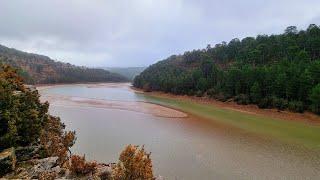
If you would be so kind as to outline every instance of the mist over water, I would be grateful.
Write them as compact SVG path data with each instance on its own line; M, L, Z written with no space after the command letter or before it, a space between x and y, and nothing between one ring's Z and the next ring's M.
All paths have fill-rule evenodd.
M85 106L76 106L56 99L50 103L50 113L61 117L62 121L66 124L68 129L75 130L77 134L77 141L71 151L80 154L85 154L88 159L104 162L116 162L120 152L128 144L145 145L147 151L151 151L155 175L159 174L167 179L273 179L280 179L284 177L288 179L316 179L320 177L319 160L308 150L301 147L288 146L279 142L245 133L226 126L219 125L190 115L185 118L166 118L155 116L151 113L150 114L115 108L100 108L89 105ZM143 97L131 90L128 84L114 85L106 86L80 85L57 86L39 92L44 96L53 95L69 96L104 100L108 102L117 101L124 102L147 101Z

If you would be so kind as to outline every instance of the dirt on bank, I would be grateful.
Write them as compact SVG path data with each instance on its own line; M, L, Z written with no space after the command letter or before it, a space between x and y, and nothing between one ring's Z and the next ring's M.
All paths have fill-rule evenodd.
M97 88L102 87L100 88L107 87L125 87L130 86L130 83L79 83L69 84L65 84L61 83L63 84L41 84L35 85L36 89L39 91L40 91L55 87L70 86L85 86L89 88Z
M214 106L225 109L228 109L245 113L251 114L271 117L272 118L285 120L292 121L304 122L305 123L315 125L320 125L320 116L310 112L298 113L296 113L288 111L282 111L275 109L261 109L256 105L240 105L234 102L225 102L217 101L217 100L206 97L199 97L183 95L175 95L167 93L157 91L149 92L144 92L143 90L132 87L130 88L137 93L140 93L157 97L161 97L174 99L179 100L186 100L191 101L196 103L200 103Z
M158 97L162 97L174 99L179 100L186 100L198 103L206 104L214 106L225 109L228 109L240 112L257 115L266 116L277 119L302 122L309 124L316 125L320 125L320 116L317 115L310 112L300 113L296 113L288 111L280 111L276 109L261 109L254 105L239 105L234 102L223 102L208 98L209 97L198 97L183 95L175 95L156 91L150 92L145 92L140 89L135 88L130 86L130 83L84 83L78 84L65 84L43 85L36 85L37 89L40 91L59 86L84 86L88 88L102 88L109 87L107 88L118 87L131 87L130 89L135 92ZM83 98L67 96L49 95L42 95L41 98L44 101L48 101L51 103L58 103L61 107L62 105L77 106L87 106L103 108L110 108L127 110L151 114L162 117L187 117L187 114L178 110L146 102L127 102L113 101L97 99Z
M178 110L151 103L146 102L130 101L118 101L102 99L87 98L81 97L50 94L41 93L41 91L51 88L59 86L84 86L88 88L103 88L107 87L110 88L129 87L129 83L100 83L98 84L72 84L50 85L43 85L37 86L37 90L39 90L41 95L40 100L43 102L48 101L52 106L79 107L89 107L110 109L114 109L125 110L143 113L147 114L151 114L155 116L169 118L184 118L188 116L187 114Z

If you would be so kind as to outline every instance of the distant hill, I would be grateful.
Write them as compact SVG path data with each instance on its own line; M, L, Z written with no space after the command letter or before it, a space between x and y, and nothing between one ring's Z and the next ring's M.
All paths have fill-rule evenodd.
M89 82L121 82L128 81L128 79L121 75L107 71L102 69L90 68L79 66L72 65L72 64L55 61L46 56L30 53L28 53L11 48L0 45L0 63L7 64L19 69L19 74L23 77L25 82L31 84L59 83L66 83Z
M150 66L134 79L134 86L149 91L162 91L177 94L187 95L206 96L223 101L233 100L240 104L256 104L261 108L277 108L281 110L286 109L299 112L306 110L310 110L320 114L320 26L312 24L305 30L299 30L294 26L287 27L283 34L275 35L259 35L256 37L247 37L241 40L237 38L233 39L229 43L223 42L212 47L209 45L204 49L189 51L181 55L173 55L166 59Z
M103 69L107 70L111 72L119 74L127 78L132 81L133 80L135 76L139 75L140 73L146 69L146 67L123 67L125 68L117 67L104 67Z

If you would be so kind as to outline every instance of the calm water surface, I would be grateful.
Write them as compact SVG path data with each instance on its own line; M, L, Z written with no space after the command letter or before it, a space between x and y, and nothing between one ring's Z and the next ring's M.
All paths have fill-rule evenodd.
M66 124L68 129L77 131L77 141L72 151L79 154L85 154L88 159L96 160L102 162L116 162L120 152L128 144L145 145L147 150L151 151L155 174L159 174L167 179L184 179L188 180L211 179L307 179L320 179L319 159L311 152L303 148L291 146L272 141L267 138L258 137L207 121L190 116L186 118L162 118L148 114L124 110L101 108L77 106L69 106L59 103L51 102L50 113L61 117L62 121ZM59 86L40 91L44 95L59 95L88 98L102 99L106 101L144 101L145 99L131 90L128 84L121 85L101 86L77 85Z

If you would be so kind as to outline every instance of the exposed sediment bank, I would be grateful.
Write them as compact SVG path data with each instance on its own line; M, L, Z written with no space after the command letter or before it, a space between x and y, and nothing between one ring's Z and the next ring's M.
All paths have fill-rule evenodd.
M151 103L139 101L118 101L102 99L87 98L81 97L71 96L47 94L42 94L40 98L42 102L46 101L50 102L51 106L76 106L81 107L81 106L98 108L115 109L125 110L149 114L160 117L173 118L183 118L189 116L185 113L171 108ZM121 84L113 83L103 83L99 84L75 84L81 86L85 86L88 88L93 88L106 87L111 88L113 87L126 86L127 88L128 84L126 83L119 83ZM46 86L39 86L36 88L40 91L57 86L69 86L67 85L48 85Z
M261 109L259 108L255 105L240 105L236 103L231 101L229 102L223 102L219 101L206 97L198 97L183 95L175 95L157 91L149 92L145 92L140 89L139 89L132 87L132 91L133 90L137 93L141 93L150 96L168 98L178 100L185 100L193 102L198 103L215 106L220 108L225 109L236 111L249 114L268 117L276 119L291 121L301 122L314 125L320 126L320 116L310 112L298 113L287 111L282 111L275 109Z

